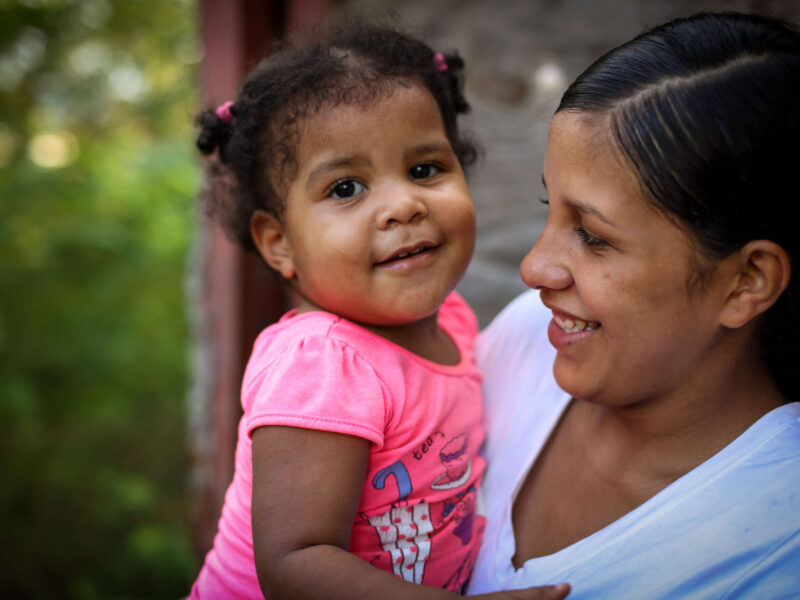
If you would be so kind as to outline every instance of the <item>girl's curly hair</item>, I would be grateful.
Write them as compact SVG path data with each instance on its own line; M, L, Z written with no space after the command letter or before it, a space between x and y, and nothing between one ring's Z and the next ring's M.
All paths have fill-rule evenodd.
M344 103L366 105L393 90L400 81L412 82L427 89L435 99L442 117L446 134L462 166L466 168L476 160L476 147L458 131L457 116L470 110L462 92L464 62L457 53L438 55L428 45L396 29L350 21L315 37L314 43L297 45L287 43L257 66L247 77L230 109L231 118L222 118L213 110L205 110L196 118L199 129L197 146L204 155L216 154L209 169L210 185L205 197L206 210L218 218L231 236L244 250L256 252L250 233L250 220L255 210L264 210L281 220L284 208L284 194L296 168L295 156L299 121L321 109Z

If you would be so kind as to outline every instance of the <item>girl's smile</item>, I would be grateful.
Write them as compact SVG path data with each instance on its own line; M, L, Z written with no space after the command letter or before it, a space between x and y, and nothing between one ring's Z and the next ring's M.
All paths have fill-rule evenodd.
M434 242L423 241L418 243L407 245L389 254L388 258L380 260L376 263L376 267L395 269L406 269L427 263L440 245Z

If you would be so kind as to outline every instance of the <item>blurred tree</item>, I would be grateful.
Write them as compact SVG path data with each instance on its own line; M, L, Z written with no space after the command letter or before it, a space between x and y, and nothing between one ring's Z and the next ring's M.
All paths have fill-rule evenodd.
M189 543L186 486L187 464L185 422L188 330L184 289L187 255L193 233L193 202L199 177L192 147L191 122L197 103L195 74L198 57L194 3L187 0L0 0L0 445L3 483L0 487L0 524L7 558L0 569L0 596L7 598L176 598L187 593L196 571Z

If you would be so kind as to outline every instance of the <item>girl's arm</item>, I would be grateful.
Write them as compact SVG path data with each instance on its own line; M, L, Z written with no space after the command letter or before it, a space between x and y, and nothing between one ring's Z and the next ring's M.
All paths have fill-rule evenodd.
M293 427L268 426L255 429L252 438L253 466L252 527L256 569L263 594L271 600L335 599L428 600L460 598L458 594L434 587L412 584L373 566L348 551L351 530L366 474L370 441L355 436ZM569 589L563 585L481 595L484 599L559 600L567 595Z

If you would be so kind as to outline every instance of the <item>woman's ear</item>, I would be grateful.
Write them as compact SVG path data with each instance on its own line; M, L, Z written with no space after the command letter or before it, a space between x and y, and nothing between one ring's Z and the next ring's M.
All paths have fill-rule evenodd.
M291 254L291 249L283 227L277 218L263 210L256 210L251 218L250 225L252 239L267 264L288 280L292 279L295 275L295 269Z
M791 262L786 252L780 245L768 240L756 240L748 243L725 260L733 260L732 268L738 268L733 279L733 285L722 312L722 324L730 328L737 328L743 326L756 316L765 312L776 302L788 285L791 274Z

